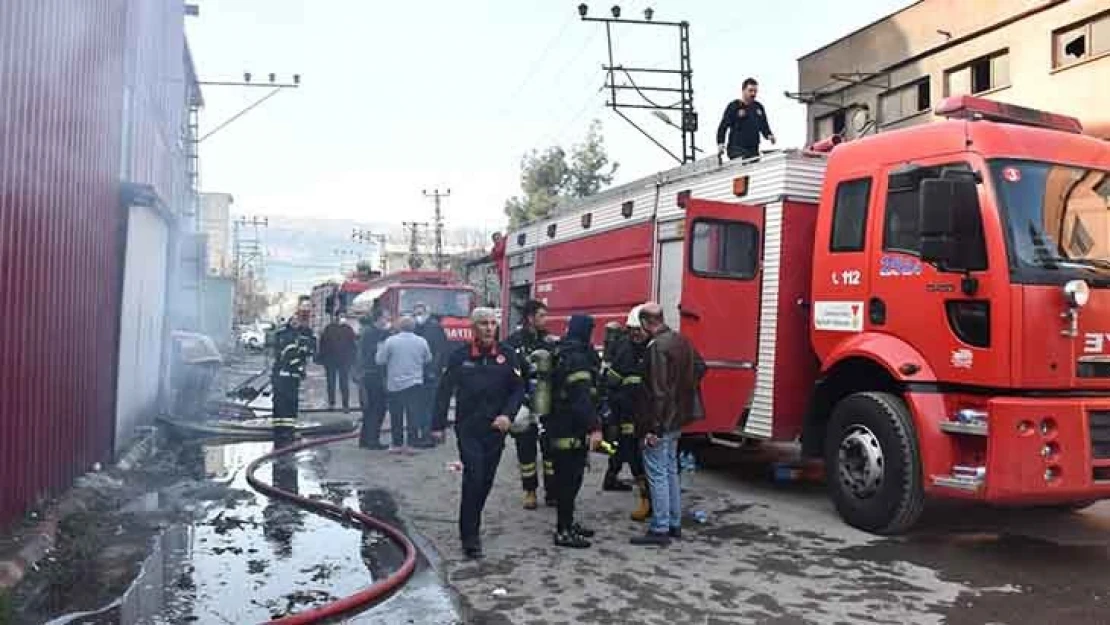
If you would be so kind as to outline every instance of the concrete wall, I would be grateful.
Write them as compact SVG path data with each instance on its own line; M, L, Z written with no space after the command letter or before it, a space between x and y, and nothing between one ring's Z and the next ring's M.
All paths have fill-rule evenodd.
M1054 32L1110 10L1108 0L975 0L972 12L968 0L923 0L900 12L799 59L799 89L803 92L823 90L832 102L811 104L808 108L808 135L811 140L825 137L829 130L818 131L816 120L844 106L866 105L880 131L932 121L932 110L949 92L945 73L982 56L1006 51L1009 80L980 95L994 99L1076 116L1092 127L1110 125L1110 107L1106 107L1106 83L1110 75L1110 55L1104 54L1061 68L1054 67ZM895 120L885 119L881 112L880 95L923 78L929 82L929 108L923 112ZM844 84L829 80L832 73L883 72L868 84L842 88ZM846 135L851 138L859 135L850 113Z
M204 279L203 291L202 324L201 332L208 335L221 345L233 339L234 280L228 277L220 277L210 276Z

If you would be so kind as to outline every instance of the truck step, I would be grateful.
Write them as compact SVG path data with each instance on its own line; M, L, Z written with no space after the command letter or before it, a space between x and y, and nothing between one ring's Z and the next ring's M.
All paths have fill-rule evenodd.
M953 421L942 421L939 428L944 432L952 434L979 436L988 436L988 427L986 423L973 423Z
M933 484L936 486L961 490L969 492L978 492L983 486L985 481L986 471L984 467L955 466L951 475L939 476L933 476Z

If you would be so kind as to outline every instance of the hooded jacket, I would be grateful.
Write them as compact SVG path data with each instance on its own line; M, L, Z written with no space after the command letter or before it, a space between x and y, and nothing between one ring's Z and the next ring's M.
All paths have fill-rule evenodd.
M554 408L551 415L546 418L544 425L551 438L577 438L600 429L596 400L596 386L601 362L589 343L595 322L589 315L573 315L569 321L567 334L558 348L553 379L555 391Z

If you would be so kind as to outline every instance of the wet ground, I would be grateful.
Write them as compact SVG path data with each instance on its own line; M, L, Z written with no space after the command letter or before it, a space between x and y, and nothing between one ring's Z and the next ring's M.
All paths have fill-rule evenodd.
M104 503L67 520L56 550L42 568L30 575L16 591L16 623L102 624L257 623L315 607L356 592L399 568L404 558L401 549L376 531L364 531L255 493L246 482L246 464L274 449L273 442L236 442L209 440L167 442L157 457L135 475L97 475L98 483L84 485ZM326 478L321 471L328 461L328 449L309 449L261 466L255 476L287 491L360 510L404 528L404 523L391 493L384 489L360 488ZM426 558L421 557L413 582L370 612L345 616L344 623L457 623L455 605ZM221 391L257 369L251 360L231 366ZM306 406L315 407L321 390L313 379L305 394ZM269 398L261 397L254 405L267 410ZM430 620L411 618L418 612L426 613ZM324 414L314 419L346 418Z
M366 451L350 441L296 455L258 474L288 489L368 511L403 528L422 550L417 572L405 589L371 611L350 617L347 622L498 625L507 623L754 624L1018 625L1067 623L1077 625L1110 623L1110 502L1078 514L933 504L915 533L899 538L881 538L855 531L839 520L820 487L795 483L775 483L750 469L701 470L682 476L685 506L706 514L705 523L687 520L682 541L664 549L632 547L627 540L645 528L627 518L633 496L600 491L604 458L595 455L580 498L581 520L600 531L592 550L564 551L550 544L554 510L523 511L511 441L486 509L483 529L487 558L477 563L462 559L455 532L461 475L451 465L457 458L453 443L409 457ZM267 499L246 487L242 467L271 448L269 443L209 443L184 449L144 490L125 489L127 510L115 515L92 512L72 522L97 528L96 541L56 555L67 563L44 568L48 596L67 596L69 604L27 615L26 622L41 623L69 608L119 603L104 619L57 620L86 623L250 623L306 608L359 589L400 566L400 551L381 538ZM305 399L310 407L323 404L318 381L311 381ZM91 575L100 585L96 593L72 591ZM129 579L129 566L142 571L129 589L115 580ZM248 362L230 370L241 376L251 369ZM106 499L124 497L105 485ZM81 565L82 554L95 565Z

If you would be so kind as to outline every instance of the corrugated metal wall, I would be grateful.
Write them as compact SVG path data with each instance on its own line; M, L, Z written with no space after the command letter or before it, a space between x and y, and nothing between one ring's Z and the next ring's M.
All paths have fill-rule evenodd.
M40 496L61 489L93 463L108 459L112 449L116 338L118 333L122 238L119 194L122 76L126 0L3 0L0 4L0 307L0 355L0 525L10 521Z

